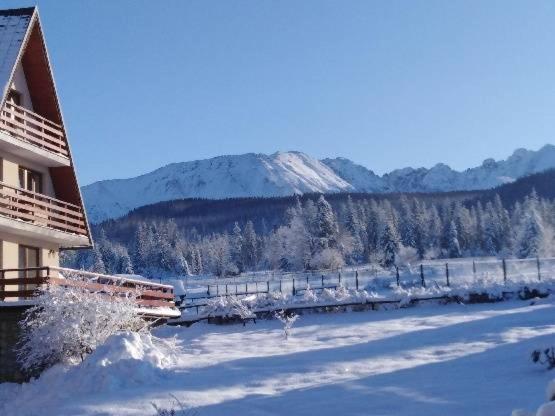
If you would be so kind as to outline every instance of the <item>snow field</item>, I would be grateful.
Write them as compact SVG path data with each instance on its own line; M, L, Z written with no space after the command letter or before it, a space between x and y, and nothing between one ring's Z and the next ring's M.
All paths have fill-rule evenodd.
M529 355L532 350L553 345L555 301L549 298L533 302L510 301L495 304L431 306L380 312L366 312L301 316L292 328L289 340L284 340L282 324L278 320L260 321L256 324L219 326L200 323L189 327L162 327L155 331L159 339L129 334L114 337L77 367L55 367L47 371L40 379L21 386L9 384L0 385L0 415L153 415L152 401L161 406L171 402L171 393L184 403L195 408L199 415L334 415L424 415L429 416L510 415L513 409L537 409L545 400L543 392L553 373L531 363Z

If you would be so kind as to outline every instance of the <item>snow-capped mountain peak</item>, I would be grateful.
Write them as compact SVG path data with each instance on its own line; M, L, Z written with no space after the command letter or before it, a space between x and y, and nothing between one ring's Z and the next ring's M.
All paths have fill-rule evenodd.
M218 199L238 197L261 197L282 196L313 192L327 193L331 192L354 191L354 187L335 173L332 169L320 161L300 152L278 152L271 155L257 154L252 153L233 156L221 156L209 159L170 164L154 171L134 178L126 179L100 181L84 187L83 192L89 216L94 223L105 219L118 217L137 207L157 202L183 198L203 198Z
M89 216L92 222L118 217L137 207L163 201L185 198L199 198L218 199L238 197L269 197L308 193L363 192L373 193L382 192L434 192L485 189L516 180L521 177L555 167L555 145L546 145L537 151L518 149L505 160L487 159L479 166L459 172L440 162L431 168L414 168L408 167L394 170L381 176L368 169L345 158L338 158L318 160L298 151L278 152L270 155L249 153L241 155L220 156L209 159L170 164L136 178L100 181L84 187L83 192Z

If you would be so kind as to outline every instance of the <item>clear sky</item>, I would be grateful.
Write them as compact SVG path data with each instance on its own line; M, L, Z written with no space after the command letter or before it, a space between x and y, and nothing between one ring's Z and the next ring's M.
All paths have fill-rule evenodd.
M459 170L479 164L485 157L505 158L517 147L536 149L547 143L555 143L555 1L453 1L369 1L312 1L100 0L37 0L81 182L86 184L98 179L135 176L169 163L229 154L298 149L318 158L344 156L380 173L403 166L431 166L441 161ZM29 1L3 0L0 5L5 8L31 5Z

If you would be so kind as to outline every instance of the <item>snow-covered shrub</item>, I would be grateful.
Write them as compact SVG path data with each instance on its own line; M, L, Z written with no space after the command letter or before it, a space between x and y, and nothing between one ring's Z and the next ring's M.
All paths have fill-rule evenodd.
M553 347L542 350L534 350L531 354L531 358L534 363L538 363L546 365L548 370L555 368L555 349Z
M303 302L310 303L316 303L318 302L318 298L317 294L313 291L309 284L304 291L303 296L302 298Z
M238 317L243 321L249 319L257 317L253 312L248 298L239 298L235 296L225 296L213 298L208 300L205 307L203 308L203 312L209 316L215 316Z
M275 317L283 323L284 338L287 340L289 338L291 331L292 326L299 317L299 315L295 314L288 314L283 310L275 313Z
M145 321L137 315L135 297L132 293L124 296L120 293L94 293L78 288L64 288L57 286L51 286L42 291L36 299L36 305L26 311L23 319L20 323L22 333L18 349L18 360L23 370L31 372L49 367L57 363L72 363L83 360L85 356L104 343L109 336L121 331L140 331L146 329Z
M170 394L173 400L169 408L159 406L154 403L151 403L156 412L155 416L197 416L198 414L194 409L190 409L184 404L176 397L174 395Z
M310 264L311 268L316 269L338 269L344 265L344 261L343 256L337 249L329 248L324 248L324 249L315 254L313 258L310 260Z
M405 265L416 264L420 260L416 248L408 246L400 245L399 250L397 254L396 263L398 265Z

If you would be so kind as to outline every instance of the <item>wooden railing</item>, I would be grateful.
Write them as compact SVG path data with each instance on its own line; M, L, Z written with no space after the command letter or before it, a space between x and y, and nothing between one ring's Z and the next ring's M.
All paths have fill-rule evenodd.
M177 312L174 301L174 295L172 286L125 278L70 269L54 267L35 267L29 268L0 269L0 301L10 301L31 300L38 294L38 290L46 285L54 285L69 288L79 288L94 293L126 294L131 293L136 296L136 301L139 306L145 308L163 308L167 313L170 309Z
M0 114L0 129L4 130L19 139L67 158L69 154L64 133L62 126L24 108L11 103L6 103Z
M0 215L3 216L27 222L74 234L87 235L87 229L84 215L82 210L79 206L72 204L41 194L10 186L0 182Z

